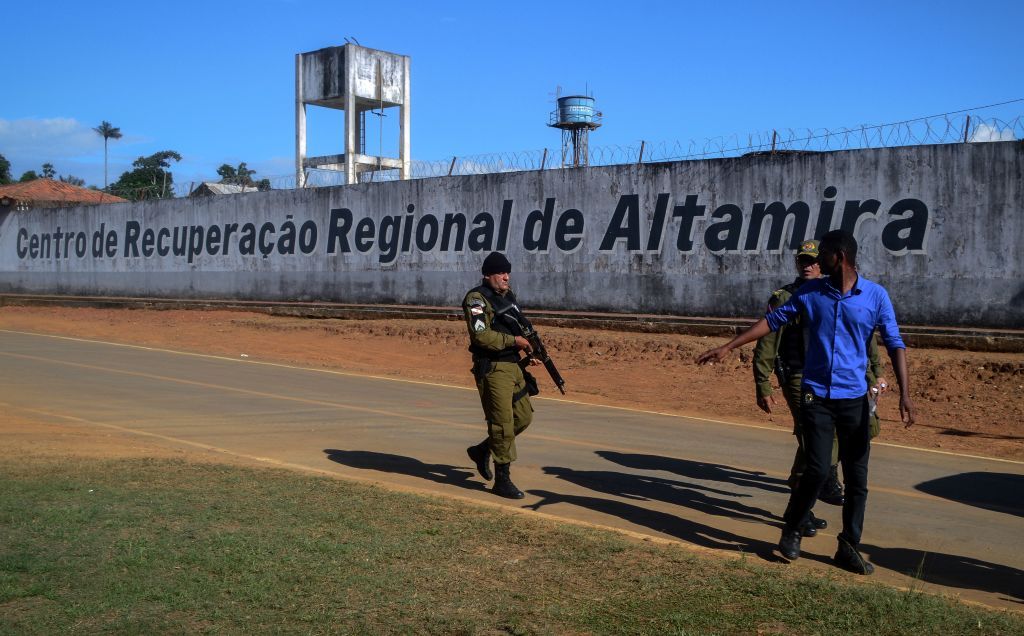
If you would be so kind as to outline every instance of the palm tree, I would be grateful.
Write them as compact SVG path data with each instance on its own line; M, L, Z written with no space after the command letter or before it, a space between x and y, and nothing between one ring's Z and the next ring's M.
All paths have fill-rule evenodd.
M123 136L119 128L114 126L105 120L100 123L102 124L92 129L104 138L104 149L105 153L104 164L104 190L106 190L108 182L107 175L107 147L108 139L119 139Z

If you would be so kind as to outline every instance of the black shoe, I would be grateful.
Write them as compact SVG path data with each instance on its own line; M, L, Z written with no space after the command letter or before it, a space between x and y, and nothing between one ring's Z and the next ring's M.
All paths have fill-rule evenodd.
M837 466L832 466L827 479L823 486L819 495L819 500L830 505L841 506L845 504L845 498L843 494L843 487L839 480Z
M484 480L489 481L493 479L493 474L490 467L490 461L491 457L489 449L489 442L486 440L475 446L472 446L466 449L469 457L475 464L479 474Z
M800 555L801 531L797 530L791 530L784 528L778 546L779 550L783 557L790 561L796 560Z
M492 491L496 495L512 499L521 499L525 497L524 493L517 488L510 478L510 464L501 464L495 463L495 468L496 476Z
M813 512L809 514L809 523L817 530L822 530L827 528L828 524L826 520L816 517Z
M874 567L858 552L856 548L849 544L841 535L838 540L838 548L834 558L836 565L848 571L863 575L871 575L874 571Z
M827 528L827 521L816 517L811 513L809 513L808 521L805 524L802 529L802 536L808 538L813 537L817 535L818 531Z

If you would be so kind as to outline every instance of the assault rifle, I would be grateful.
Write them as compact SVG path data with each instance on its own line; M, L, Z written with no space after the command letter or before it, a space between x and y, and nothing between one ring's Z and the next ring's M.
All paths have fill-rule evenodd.
M512 303L500 308L496 308L495 317L509 321L518 328L520 335L530 343L531 352L519 362L525 366L531 359L535 359L542 363L561 394L565 395L565 382L548 353L539 335L526 318L520 314L521 320L517 319L510 310L516 308Z

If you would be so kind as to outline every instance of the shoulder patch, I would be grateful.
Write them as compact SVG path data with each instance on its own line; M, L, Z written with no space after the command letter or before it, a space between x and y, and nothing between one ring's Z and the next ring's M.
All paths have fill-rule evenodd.
M473 324L474 331L478 333L484 331L486 327L483 321L478 318Z

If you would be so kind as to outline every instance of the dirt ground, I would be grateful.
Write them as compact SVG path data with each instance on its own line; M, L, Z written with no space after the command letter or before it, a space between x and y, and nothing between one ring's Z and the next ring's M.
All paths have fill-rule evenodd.
M231 311L172 310L166 311L51 307L0 307L0 329L61 335L187 351L469 386L471 382L465 325L456 321L383 319L357 321L301 319ZM791 428L792 422L782 400L771 418L755 406L749 346L734 354L726 363L701 368L692 363L698 353L724 342L723 338L556 328L545 328L541 334L567 383L568 399L729 421ZM917 424L908 430L899 422L896 395L888 394L879 402L883 428L880 442L1024 461L1024 355L931 349L911 349L908 353ZM542 369L538 376L544 396L558 396Z

